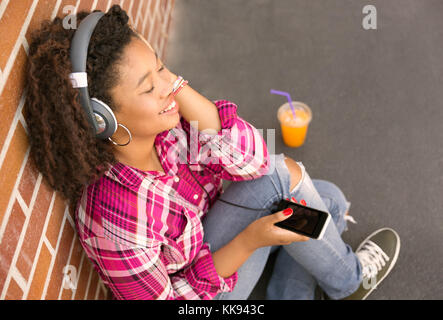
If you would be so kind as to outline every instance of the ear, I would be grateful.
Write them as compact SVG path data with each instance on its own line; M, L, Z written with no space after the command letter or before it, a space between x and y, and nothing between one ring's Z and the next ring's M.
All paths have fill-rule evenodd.
M113 112L109 106L105 103L100 100L95 98L91 98L91 105L96 120L99 127L99 131L97 134L97 138L102 139L106 139L114 134L117 129L117 121L115 116Z

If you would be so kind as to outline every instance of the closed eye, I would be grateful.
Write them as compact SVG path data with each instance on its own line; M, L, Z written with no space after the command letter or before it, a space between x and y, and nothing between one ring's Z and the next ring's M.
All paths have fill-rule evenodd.
M150 90L145 92L146 93L151 93L155 87L153 86ZM159 70L159 72L165 69L165 65L163 65Z

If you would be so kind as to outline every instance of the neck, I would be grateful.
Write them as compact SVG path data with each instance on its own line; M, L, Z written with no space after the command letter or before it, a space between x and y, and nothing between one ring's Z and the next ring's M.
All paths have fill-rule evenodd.
M113 146L113 151L115 156L118 161L122 163L139 169L145 171L159 171L161 166L159 168L158 163L157 152L154 145L155 136L151 136L146 138L141 139L134 137L130 143L126 146Z

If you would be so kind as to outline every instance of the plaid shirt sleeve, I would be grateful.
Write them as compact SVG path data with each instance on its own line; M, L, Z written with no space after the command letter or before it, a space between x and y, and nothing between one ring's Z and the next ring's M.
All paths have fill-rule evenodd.
M123 300L150 300L159 299L166 300L211 299L216 296L219 292L232 291L237 281L237 272L227 278L223 278L216 273L210 251L207 244L203 244L199 252L190 265L175 273L169 275L166 267L167 263L160 243L149 247L131 247L115 242L103 237L92 237L84 241L88 244L85 248L88 256L92 256L100 268L95 267L106 285L111 289L116 299Z
M193 127L182 116L180 121L182 127L187 134L190 146L191 159L191 163L202 163L216 174L220 174L222 179L235 181L255 179L267 173L269 168L269 156L266 144L260 132L252 125L237 115L237 105L230 101L226 100L216 100L214 103L218 110L221 123L221 130L215 134L214 129L212 133L204 130L200 131ZM194 143L198 150L193 151L193 143L197 138L199 143Z

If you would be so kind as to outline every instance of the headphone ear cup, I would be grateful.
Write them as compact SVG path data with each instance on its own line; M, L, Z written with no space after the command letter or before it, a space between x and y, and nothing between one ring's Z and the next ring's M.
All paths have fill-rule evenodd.
M115 116L113 112L109 106L105 103L100 100L95 98L90 99L92 109L93 111L98 128L98 132L96 133L96 137L100 139L106 139L114 134L117 129L117 121Z

